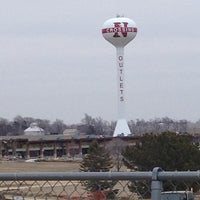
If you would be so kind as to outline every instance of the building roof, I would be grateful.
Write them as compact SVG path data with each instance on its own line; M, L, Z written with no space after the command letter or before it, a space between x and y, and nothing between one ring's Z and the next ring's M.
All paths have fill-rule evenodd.
M25 135L44 135L45 132L44 129L40 128L37 124L38 123L31 123L29 128L25 129L24 131Z

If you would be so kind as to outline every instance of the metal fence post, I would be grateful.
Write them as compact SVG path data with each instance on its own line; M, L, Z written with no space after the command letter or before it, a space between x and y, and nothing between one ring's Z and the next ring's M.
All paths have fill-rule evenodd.
M162 169L158 167L155 167L152 172L152 176L151 189L151 200L160 200L161 198L162 185L162 181L159 181L158 178L158 173L162 171Z

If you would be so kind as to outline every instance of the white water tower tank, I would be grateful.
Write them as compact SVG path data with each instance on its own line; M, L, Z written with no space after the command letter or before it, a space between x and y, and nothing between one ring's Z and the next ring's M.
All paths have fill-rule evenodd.
M103 24L102 33L104 38L116 47L123 47L129 43L130 41L134 39L137 33L137 28L136 23L132 20L128 18L124 17L115 17L117 18L112 18L108 20Z

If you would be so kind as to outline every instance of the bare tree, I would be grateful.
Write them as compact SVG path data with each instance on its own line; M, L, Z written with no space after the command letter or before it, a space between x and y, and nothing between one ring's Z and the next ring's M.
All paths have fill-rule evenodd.
M58 119L56 119L56 121L51 124L51 133L62 134L63 134L64 131L67 127L63 121Z
M121 171L120 170L123 165L123 161L122 160L123 158L121 153L124 148L125 148L127 144L119 137L116 137L112 139L107 146L107 148L109 151L113 159L113 163L116 168L117 171Z
M105 120L104 121L101 117L93 118L87 114L85 114L85 117L81 120L84 125L85 125L84 130L87 134L102 135L106 135L111 136L114 131L114 126L115 122L109 122ZM83 128L82 129L83 131Z
M8 134L10 130L10 124L8 120L4 118L0 118L0 136L4 136Z

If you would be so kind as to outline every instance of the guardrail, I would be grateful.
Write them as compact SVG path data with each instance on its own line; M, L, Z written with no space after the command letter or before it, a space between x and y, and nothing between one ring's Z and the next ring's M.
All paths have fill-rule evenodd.
M81 200L86 199L90 200L94 199L99 200L113 199L124 200L129 200L150 198L153 200L161 200L161 192L163 189L163 183L170 183L173 189L177 189L179 184L181 183L185 190L196 184L195 193L197 199L198 192L200 188L200 171L173 171L175 172L164 171L160 168L157 167L152 170L154 171L144 172L139 171L135 172L57 172L11 173L0 173L0 200L10 199L19 200L23 200L37 199L41 200L45 199L74 200ZM87 189L88 184L99 186L92 190ZM140 184L143 183L143 186Z

